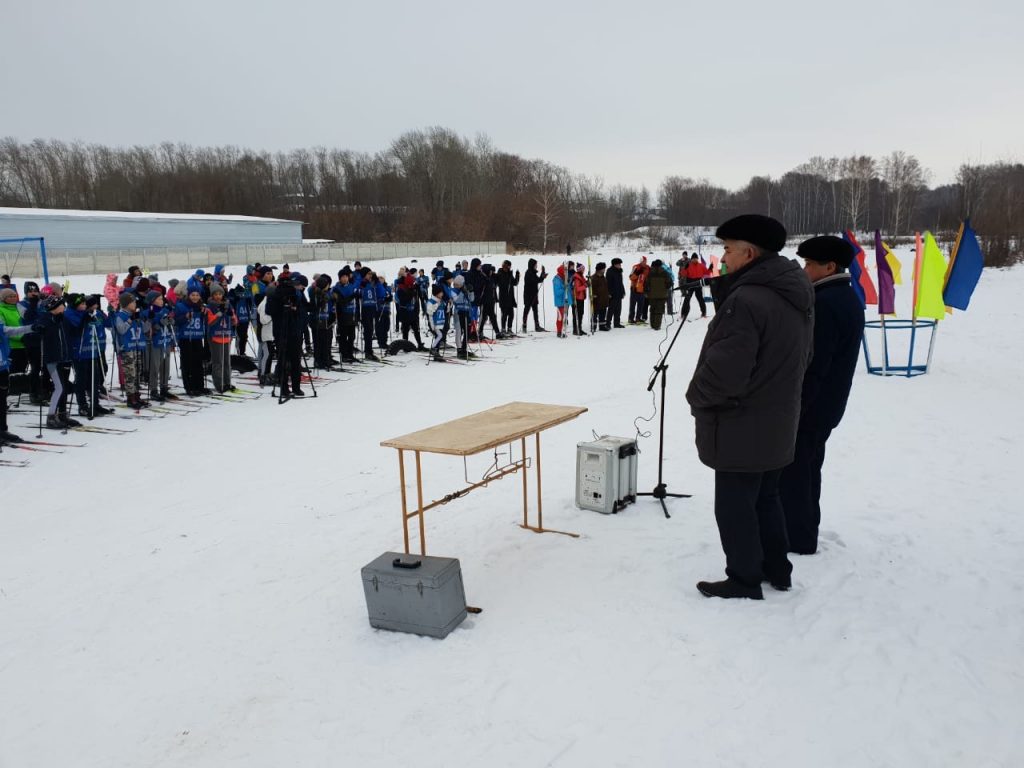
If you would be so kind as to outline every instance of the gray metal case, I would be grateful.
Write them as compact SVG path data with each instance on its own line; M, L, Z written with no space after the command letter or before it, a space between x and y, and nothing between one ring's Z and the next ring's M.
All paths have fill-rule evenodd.
M576 506L607 514L613 514L636 499L637 468L637 448L635 439L603 436L597 440L577 444Z
M459 559L386 552L361 569L370 625L377 628L443 638L464 620L467 614L464 588Z

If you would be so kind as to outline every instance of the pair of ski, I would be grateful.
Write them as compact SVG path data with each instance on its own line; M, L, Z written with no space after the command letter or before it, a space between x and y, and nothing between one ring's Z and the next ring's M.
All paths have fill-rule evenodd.
M86 433L120 435L136 432L137 428L128 429L124 429L88 424L83 424L76 427L67 427L66 431L72 431ZM39 429L39 424L27 424L25 425L19 425L18 429ZM43 424L43 429L48 429L54 431L59 431L64 432L64 429L56 427L48 427Z
M21 442L12 442L3 444L5 449L10 448L35 452L56 453L65 453L65 448L78 448L85 447L87 443L70 443L23 439Z

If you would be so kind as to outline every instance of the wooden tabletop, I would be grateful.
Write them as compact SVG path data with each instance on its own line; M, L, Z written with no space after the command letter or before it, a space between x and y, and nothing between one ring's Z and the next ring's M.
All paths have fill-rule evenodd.
M583 407L521 402L513 402L412 433L380 442L380 446L406 450L464 456L469 456L541 431L576 418L589 409Z

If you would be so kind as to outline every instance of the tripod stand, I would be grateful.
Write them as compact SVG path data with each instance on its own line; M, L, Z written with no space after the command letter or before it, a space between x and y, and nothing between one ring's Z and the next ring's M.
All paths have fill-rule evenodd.
M659 362L654 368L646 390L651 393L660 376L661 383L660 402L660 424L658 464L658 481L652 492L645 492L637 493L637 496L650 496L660 501L666 518L670 518L665 502L665 498L691 498L690 494L669 493L666 489L666 484L663 480L663 461L665 426L665 405L668 363L667 359L685 324L681 322L669 346Z

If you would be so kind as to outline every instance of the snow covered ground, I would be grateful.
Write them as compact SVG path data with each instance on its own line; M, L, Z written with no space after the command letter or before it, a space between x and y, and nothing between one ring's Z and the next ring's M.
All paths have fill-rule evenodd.
M83 435L89 446L59 455L18 453L31 467L0 470L5 491L0 523L0 767L226 766L1018 766L1024 758L1024 531L1019 486L1024 410L1021 400L1024 269L986 272L969 311L942 323L931 374L912 380L857 375L847 417L830 442L823 499L824 531L820 554L795 559L794 589L756 602L706 600L693 587L697 580L721 575L724 564L712 511L712 472L698 463L684 393L706 325L687 324L670 359L666 457L668 488L695 496L671 502L670 521L650 498L608 517L573 507L574 445L596 433L630 436L635 416L653 413L645 384L664 334L640 326L579 340L540 335L488 353L502 362L427 367L420 359L321 388L319 398L279 406L270 397L142 423L129 436ZM521 488L515 475L428 514L428 552L460 558L469 601L484 608L442 642L369 628L358 569L384 551L402 547L396 455L379 441L513 400L585 405L590 412L543 435L545 523L583 537L529 534L518 527ZM424 460L429 499L455 489L463 475L460 463L431 455ZM640 486L650 490L657 475L657 432L641 443ZM100 288L98 277L72 279L75 290ZM479 475L489 462L482 457L469 466Z

